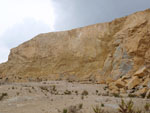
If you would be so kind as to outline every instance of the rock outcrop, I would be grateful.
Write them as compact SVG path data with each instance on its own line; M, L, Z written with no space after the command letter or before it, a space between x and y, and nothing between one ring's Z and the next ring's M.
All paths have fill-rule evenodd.
M0 65L0 77L5 79L9 81L20 81L49 80L59 80L64 79L80 81L83 80L87 80L94 81L100 83L111 83L115 80L120 79L124 79L123 81L119 80L116 87L125 88L127 84L131 89L146 80L150 73L149 66L150 68L150 9L144 11L138 12L128 16L121 18L115 19L114 21L106 23L102 23L89 26L68 31L54 32L49 33L41 34L11 50L8 61ZM139 79L138 84L132 84L133 79Z

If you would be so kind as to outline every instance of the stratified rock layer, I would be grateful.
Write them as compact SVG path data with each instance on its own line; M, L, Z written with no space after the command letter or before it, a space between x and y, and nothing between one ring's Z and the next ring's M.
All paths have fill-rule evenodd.
M107 78L117 79L125 75L131 75L144 66L147 70L150 63L150 10L146 10L144 11L135 13L131 15L122 18L116 19L114 21L106 23L102 23L81 28L70 30L71 31L54 32L43 34L41 34L11 50L8 61L5 63L0 65L0 76L4 77L11 81L31 80L42 79L56 80L57 79L83 80L91 80L96 81L101 83L107 81Z

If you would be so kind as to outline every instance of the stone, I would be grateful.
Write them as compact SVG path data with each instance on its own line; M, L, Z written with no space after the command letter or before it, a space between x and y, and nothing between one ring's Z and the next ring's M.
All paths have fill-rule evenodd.
M110 77L106 78L105 82L106 80L106 84L109 84L115 81L115 80Z
M119 95L119 90L114 89L110 91L111 94L115 94Z
M123 88L121 88L120 91L121 94L125 94L126 92L127 91Z
M150 89L149 89L146 94L145 98L150 98Z
M110 83L108 87L109 87L110 90L119 90L119 88L114 84L116 83Z
M142 68L135 72L134 76L143 77L145 76L145 73L147 69L145 66L143 67Z
M119 78L116 82L115 80L115 84L118 88L122 88L125 87L126 83L125 85L125 82L120 79Z
M106 81L104 80L100 80L96 83L99 84L106 84Z
M109 89L112 90L117 90L118 92L119 88L114 85L115 86L110 86Z
M140 96L145 97L146 93L147 93L148 89L149 88L145 87L141 89L134 93L138 96Z
M150 88L150 78L146 78L142 84L145 88L146 87Z
M129 90L135 88L139 83L140 85L141 80L136 76L134 77L130 78L132 79L126 84L128 85L126 85Z
M129 79L132 77L128 75L124 76L120 79L124 80Z
M131 90L126 90L127 92L127 94L132 94L136 91L133 89L129 89Z

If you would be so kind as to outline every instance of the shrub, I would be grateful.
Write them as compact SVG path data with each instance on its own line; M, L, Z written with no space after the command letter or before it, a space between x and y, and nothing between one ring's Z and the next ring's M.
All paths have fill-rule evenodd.
M82 93L83 96L87 96L88 95L88 91L84 90Z
M41 90L49 92L47 91L49 91L47 87L45 86L40 86Z
M17 97L20 93L18 92L16 93Z
M149 111L150 109L150 104L146 103L144 107L146 111Z
M67 109L63 109L63 113L68 113Z
M9 95L6 93L2 93L0 97L0 101L3 100L4 97Z
M55 93L56 90L57 92L56 87L54 84L52 89Z
M131 100L126 103L125 103L123 99L122 98L121 103L119 106L119 112L122 113L133 113L133 101Z
M13 85L12 88L13 89L15 89Z
M134 104L132 100L131 100L126 103L125 103L123 99L122 98L121 103L119 106L119 109L118 109L120 113L142 113L142 111L140 110L136 110L138 111L134 110L133 106Z
M71 93L71 91L67 90L63 93L66 95L70 95Z
M100 106L97 106L93 107L93 109L94 113L104 113L104 112L103 108L102 110Z
M75 94L78 95L78 91L75 91Z
M81 97L82 101L84 98L83 94Z
M104 105L105 104L101 103L101 107L104 107Z
M83 105L84 104L79 104L79 109L82 109Z
M121 96L117 93L113 93L113 96L115 97L119 97Z
M98 90L96 90L96 96L98 94Z

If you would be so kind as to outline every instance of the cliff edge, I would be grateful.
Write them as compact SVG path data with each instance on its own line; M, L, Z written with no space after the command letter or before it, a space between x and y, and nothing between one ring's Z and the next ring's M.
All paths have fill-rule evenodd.
M11 49L8 61L6 63L0 64L0 77L10 81L31 81L43 79L46 80L59 80L63 79L79 81L82 80L86 80L95 81L99 83L106 82L111 79L112 81L124 76L128 76L132 75L139 70L144 67L147 72L147 76L149 75L150 57L150 9L144 11L138 12L128 16L121 18L115 19L114 21L106 23L102 23L80 28L75 29L67 31L57 32L52 32L38 35L32 39L22 44L15 48Z

